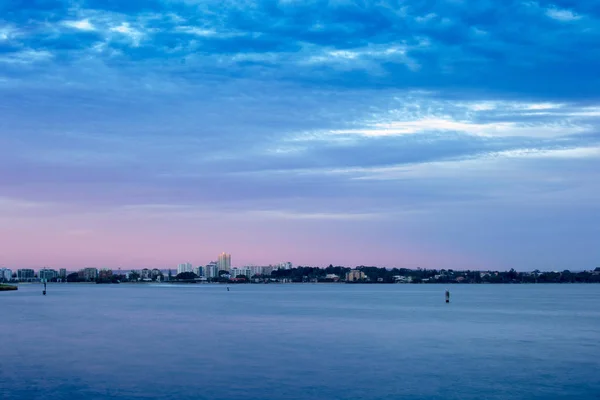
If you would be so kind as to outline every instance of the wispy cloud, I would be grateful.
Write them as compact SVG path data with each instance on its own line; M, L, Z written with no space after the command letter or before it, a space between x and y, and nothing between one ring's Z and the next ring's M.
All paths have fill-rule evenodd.
M563 9L554 8L550 8L546 10L546 15L551 18L556 20L563 21L575 21L581 19L581 15L579 15L569 10Z
M86 31L91 31L95 30L94 24L90 23L89 19L83 19L81 20L66 21L65 20L64 25L71 28Z

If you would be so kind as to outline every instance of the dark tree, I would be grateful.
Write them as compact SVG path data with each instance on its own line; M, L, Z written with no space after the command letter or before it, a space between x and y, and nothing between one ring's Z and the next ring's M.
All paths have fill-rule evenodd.
M176 275L176 279L181 280L192 280L197 278L198 277L195 273L191 272L184 272Z

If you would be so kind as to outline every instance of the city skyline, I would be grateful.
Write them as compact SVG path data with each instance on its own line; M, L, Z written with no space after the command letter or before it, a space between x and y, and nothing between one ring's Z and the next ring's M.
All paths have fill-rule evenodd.
M311 1L152 1L66 1L2 2L0 10L0 265L11 267L162 267L190 260L212 260L222 248L235 255L235 265L291 260L297 265L365 265L458 269L579 270L600 264L600 61L600 10L592 2L540 1L517 2Z

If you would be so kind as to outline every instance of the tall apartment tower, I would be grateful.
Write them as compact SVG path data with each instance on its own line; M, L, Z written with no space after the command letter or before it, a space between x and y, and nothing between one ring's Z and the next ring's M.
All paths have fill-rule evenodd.
M218 257L218 266L219 270L228 271L230 270L231 266L231 255L223 252Z

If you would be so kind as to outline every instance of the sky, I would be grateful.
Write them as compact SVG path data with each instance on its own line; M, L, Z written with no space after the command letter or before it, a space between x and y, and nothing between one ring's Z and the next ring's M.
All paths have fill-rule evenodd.
M0 265L7 267L169 267L183 262L204 265L224 251L232 254L232 265L292 262L296 265L370 265L417 268L556 270L600 267L600 3L594 1L490 1L210 0L5 0L0 2Z

